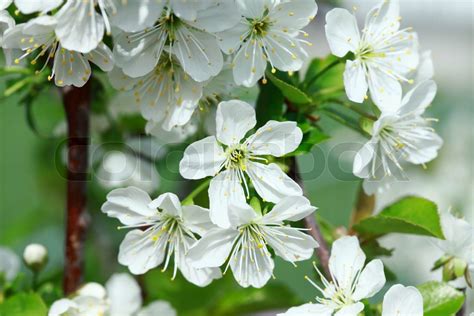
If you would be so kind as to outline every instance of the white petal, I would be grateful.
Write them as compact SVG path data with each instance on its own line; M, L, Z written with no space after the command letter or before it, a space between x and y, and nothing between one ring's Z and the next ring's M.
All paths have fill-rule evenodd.
M367 95L368 85L366 77L365 68L359 60L355 61L347 60L345 65L344 80L345 90L348 97L351 101L359 103L363 102L366 95Z
M103 43L100 43L96 48L86 55L87 59L92 62L96 65L102 70L106 72L108 72L112 70L114 65L113 60L113 56L112 52L108 47L108 46Z
M64 49L58 46L54 59L53 70L54 74L55 84L60 87L71 85L78 87L83 87L88 80L91 74L91 69L88 61L82 54Z
M366 35L368 40L372 42L380 38L381 34L390 34L397 31L400 25L400 17L399 0L392 0L388 1L380 1L373 9L369 11L366 17L365 23Z
M431 80L427 80L422 82L418 84L411 90L405 95L402 101L402 106L399 111L398 111L400 115L408 114L412 113L417 115L421 115L425 110L432 102L436 95L437 90L437 86L435 82Z
M57 24L57 20L54 16L44 15L32 19L28 21L25 25L24 29L24 33L30 35L45 35L49 33L53 34L55 28ZM40 36L36 36L40 38Z
M131 315L139 310L142 305L142 301L141 290L137 282L133 277L126 273L120 273L118 274L113 274L107 282L105 287L106 287L108 299L110 300L110 315L117 315L122 314L127 315Z
M401 101L402 93L401 85L399 81L395 78L384 71L380 68L376 67L368 66L368 82L370 94L373 101L378 107L382 111L393 111L398 109Z
M0 10L0 46L3 47L3 37L5 32L15 26L15 20L9 15L8 11L6 11Z
M242 287L246 288L250 286L257 288L261 288L268 282L272 275L274 267L274 263L268 250L265 247L254 252L253 258L250 258L249 251L239 250L230 262L231 269L236 280Z
M227 170L220 173L211 180L208 192L209 196L210 210L210 217L212 222L220 227L227 228L230 226L229 217L229 205L233 203L235 204L244 203L246 200L243 189L235 170Z
M312 256L314 252L314 248L318 247L318 243L309 235L291 227L285 227L265 227L263 231L267 232L265 237L268 243L274 250L276 255L279 256L285 260L291 262L306 260Z
M440 215L441 219L441 224L445 240L434 238L431 239L434 243L437 246L445 253L465 260L471 262L474 260L472 256L473 252L474 228L469 222L464 219L458 218L453 215L449 212L444 212Z
M0 273L3 274L7 281L12 281L16 276L20 269L21 263L20 258L11 250L7 248L0 246Z
M414 80L416 83L432 79L434 76L435 72L432 57L431 51L423 51L420 55L420 62L418 66Z
M259 216L256 212L251 206L246 203L231 203L229 206L229 220L231 227L237 228L242 225L248 224L255 220Z
M218 267L222 265L227 259L231 251L233 244L233 242L239 233L233 229L227 229L215 228L206 233L201 239L190 248L187 254L187 258L191 261L193 266L197 268Z
M163 316L177 316L177 314L173 307L168 302L162 301L154 301L147 306L141 309L136 315L137 316L154 316L158 315Z
M221 102L218 106L216 114L216 123L217 139L222 143L229 146L239 143L244 137L246 133L256 125L256 116L255 111L252 106L245 102L237 100L232 100L230 101Z
M56 29L56 34L60 41L62 46L66 49L83 53L87 53L95 49L102 40L104 33L104 21L101 15L95 12L94 6L92 5L90 1L68 1L59 11L56 15L58 20L58 23Z
M266 8L268 8L270 3L275 1L268 0L256 1L238 0L236 1L243 16L247 18L257 18L262 17Z
M311 206L310 201L306 198L302 196L292 196L290 197L285 197L278 202L269 213L265 214L262 219L263 223L270 224L280 224L284 221L298 221L311 214L318 208Z
M162 10L164 6L164 1L146 0L139 1L117 1L116 6L117 6L115 14L111 15L110 22L126 32L134 32L142 30L153 25L162 13Z
M327 13L326 18L326 23L325 27L326 35L331 51L335 56L342 57L346 55L350 51L355 53L360 41L360 36L357 24L356 18L348 11L344 9L336 8Z
M260 41L256 40L247 40L236 53L233 63L233 73L236 84L245 86L246 87L252 87L263 77L267 64Z
M382 312L382 316L396 316L400 315L421 316L423 315L423 298L420 292L416 288L412 287L405 287L402 285L398 284L391 287L384 296Z
M385 284L386 280L384 273L384 267L382 261L378 259L375 259L368 263L361 273L358 280L355 290L352 296L354 300L358 301L362 300L366 298L370 298L381 290Z
M75 293L79 296L86 296L95 298L103 300L107 295L106 289L100 284L95 282L89 282L80 287Z
M139 188L131 187L121 188L111 191L107 196L107 201L101 206L101 211L105 213L110 217L118 218L124 225L135 225L140 223L147 222L146 218L151 216L158 215L156 211L148 206L151 201L151 199L147 193Z
M351 305L345 306L336 313L335 312L334 316L358 316L360 312L362 312L364 308L364 304L360 302L356 303Z
M428 132L423 138L416 138L412 140L412 144L415 148L408 147L408 146L404 148L404 153L406 153L408 157L405 157L405 160L414 164L423 164L428 162L434 159L438 156L438 152L443 144L443 140L436 133L432 132Z
M214 176L219 170L221 165L226 159L223 149L217 142L215 136L209 136L188 146L184 152L184 155L179 165L180 175L187 179L200 179L209 176Z
M301 130L296 123L291 121L281 122L271 120L257 130L256 133L249 137L247 141L248 147L253 154L258 155L270 155L280 157L297 149L301 142L303 135Z
M291 29L301 29L308 25L316 15L318 9L317 2L310 0L300 0L298 1L284 2L280 2L271 13L271 17L277 21L278 27L285 27Z
M270 32L262 39L268 59L272 66L282 71L297 71L301 69L306 52L303 49L298 41L284 32Z
M320 304L315 304L309 303L297 307L293 307L288 310L287 312L283 313L277 314L277 316L316 316L314 315L323 316L332 316L334 311L333 309L326 305Z
M175 15L182 19L191 21L196 19L197 17L198 10L203 9L209 6L209 1L193 0L171 0L169 4L172 10Z
M53 303L48 312L48 316L59 316L64 315L67 313L71 313L71 315L75 315L75 313L79 312L78 310L79 306L73 301L72 300L63 298L63 299L58 300Z
M257 193L265 200L275 203L279 202L283 198L289 196L301 196L303 192L301 188L298 184L282 171L278 165L274 163L267 165L254 162L249 162L247 168L247 172Z
M223 57L216 38L210 34L191 28L182 25L176 32L176 39L173 44L172 51L180 62L185 72L189 74L193 79L199 82L203 82L216 75L220 72L223 66Z
M143 274L151 269L156 267L163 262L168 237L163 235L159 238L154 238L154 232L151 230L145 232L137 229L138 230L133 230L128 233L120 245L118 259L119 263L128 267L131 273L136 274Z
M182 207L182 216L184 224L187 228L196 233L202 236L211 229L215 227L212 223L209 216L209 210L199 206L195 205L187 205Z
M359 245L359 240L355 237L350 237L346 236L340 238L333 243L331 254L329 261L329 269L341 288L346 289L350 289L357 274L363 267L366 257Z
M221 0L215 0L210 7L208 7L204 10L198 11L197 16L195 20L188 23L191 25L206 32L211 33L220 32L231 29L238 24L241 18L240 14L234 14L238 9L234 2L235 1Z
M0 0L0 10L4 10L6 9L12 4L13 0Z
M159 196L151 202L148 206L153 209L157 208L161 210L165 213L174 217L181 217L182 213L181 203L178 197L173 193L164 193Z
M371 170L372 166L371 162L375 159L376 152L375 150L376 142L373 140L371 140L366 143L361 148L354 157L353 168L353 172L357 177L362 178L367 178L371 176Z
M62 4L63 0L43 0L39 1L23 0L14 0L15 4L21 13L25 14L29 14L37 12L47 12L52 10L56 8L60 5Z
M224 53L229 54L234 53L237 48L242 44L242 40L249 29L249 25L245 19L243 19L236 25L230 29L223 32L217 33L216 35L218 39L218 44L220 48Z

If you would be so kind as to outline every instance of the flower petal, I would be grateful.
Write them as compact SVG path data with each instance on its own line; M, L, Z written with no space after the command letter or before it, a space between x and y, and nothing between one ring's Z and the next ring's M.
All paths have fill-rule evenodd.
M326 23L325 27L326 35L331 51L335 56L342 57L346 55L350 51L355 52L360 41L360 36L356 19L350 12L344 9L336 8L326 14Z
M265 235L266 240L270 246L274 249L276 255L279 256L285 260L291 262L306 260L310 258L314 253L314 249L320 245L309 235L291 227L271 227L267 226L263 228L266 234Z
M247 40L240 48L235 55L233 63L234 65L233 70L234 80L236 84L245 86L246 87L253 87L263 76L267 65L267 61L263 52L262 45L259 40Z
M250 151L256 155L270 155L280 157L297 149L301 142L303 135L301 130L296 123L291 121L281 122L271 120L257 130L256 133L249 137L247 141Z
M182 216L184 224L187 228L196 233L202 236L211 229L215 227L212 223L209 216L209 210L205 208L201 207L197 205L186 205L182 207Z
M389 1L381 1L371 10L367 14L365 22L365 33L368 41L373 42L380 38L381 34L390 34L397 31L400 26L400 15L399 0L391 0Z
M229 220L231 227L236 228L242 225L248 224L256 219L257 219L258 215L252 207L246 203L229 203Z
M218 44L220 48L224 53L229 54L234 53L237 48L239 48L246 33L249 29L249 25L247 23L245 19L243 19L236 25L230 29L222 32L217 33L216 35L218 39Z
M59 300L58 300L53 303L48 312L48 316L60 316L70 312L73 316L75 312L78 312L79 307L76 302L73 301L69 299L64 298Z
M110 18L111 23L126 32L135 32L153 26L156 21L162 13L164 5L164 1L146 0L139 1L116 1L116 12Z
M56 8L62 4L63 0L43 0L39 1L23 0L15 0L14 2L19 11L25 15L37 12L47 12L52 10Z
M96 49L92 50L91 52L86 55L87 59L92 62L96 65L102 70L106 72L108 72L112 70L114 65L113 60L113 54L109 47L103 43L99 43L99 44Z
M53 69L55 84L60 87L71 85L78 87L83 87L88 80L91 74L91 70L90 65L87 59L80 53L75 52L63 49L59 46L56 52L54 60Z
M419 115L423 114L425 110L433 101L436 95L437 91L437 86L435 82L431 80L427 80L422 82L418 84L404 96L402 101L402 105L398 112L401 115L412 114Z
M275 203L279 202L283 198L289 196L301 196L303 193L301 188L298 184L282 171L278 165L274 163L267 165L254 162L249 162L247 168L247 173L249 176L255 189L260 196L267 201Z
M334 311L331 307L327 306L328 305L318 304L309 303L297 307L293 307L288 310L287 312L283 313L277 314L277 316L316 316L314 315L323 316L332 316Z
M181 203L178 197L173 193L164 193L159 196L155 199L149 203L148 207L154 209L159 208L162 212L175 217L182 217L182 210Z
M370 140L362 146L360 150L356 154L354 157L353 168L353 172L357 177L362 178L367 178L372 176L371 171L372 164L371 163L375 158L376 153L375 149L377 144L375 140Z
M423 315L423 298L420 292L414 287L405 287L402 285L398 284L391 287L384 296L382 312L382 316L396 316L400 315L421 316Z
M233 242L238 235L238 231L231 229L214 228L208 232L190 248L187 254L187 258L191 261L193 266L197 268L218 267L222 265L227 259L232 249Z
M308 25L313 19L317 13L318 7L316 2L311 0L298 0L300 1L286 2L280 2L271 13L272 18L277 21L277 26L280 27L292 29L301 29Z
M187 179L200 179L209 176L213 176L218 172L226 158L223 149L217 142L215 136L209 136L188 146L184 152L184 155L179 165L179 169L181 176Z
M378 259L375 259L368 263L362 271L360 275L352 297L356 301L360 301L366 298L370 298L381 290L385 284L386 280L384 273L384 267L382 261Z
M106 298L107 294L106 290L101 284L94 282L90 282L81 286L76 292L77 296L84 296L96 298L102 300Z
M107 196L107 201L101 206L101 211L105 213L110 217L114 217L120 220L125 225L135 225L141 223L147 222L147 217L158 215L156 211L152 209L148 206L151 201L151 199L145 191L135 187L129 187L125 188L121 188L111 191Z
M306 198L302 196L292 196L290 197L284 197L274 206L272 210L263 216L262 222L268 224L280 224L284 221L298 221L311 214L318 208L311 206L310 201Z
M269 61L273 67L283 71L296 71L300 70L303 64L303 61L306 56L306 52L298 41L283 31L269 31L267 36L263 37L262 40Z
M232 29L236 25L238 24L241 18L241 15L235 13L238 9L234 1L222 0L216 0L212 1L212 5L207 7L205 10L201 10L197 12L197 17L193 21L189 21L189 24L199 29L209 33L221 32L223 31Z
M340 288L346 289L350 289L356 276L363 268L366 257L364 253L360 247L358 239L355 237L350 237L346 236L340 238L333 243L331 254L329 261L329 268L332 274L337 281Z
M211 180L208 192L210 204L210 217L212 222L220 227L227 228L230 226L229 215L229 205L233 203L236 204L245 203L246 201L245 195L238 176L237 175L235 170L227 170L220 173Z
M368 82L370 94L373 101L378 107L382 112L387 111L396 111L400 106L402 94L401 83L395 78L386 72L388 71L378 67L374 67L369 65L367 69L368 69Z
M346 93L349 99L354 102L362 103L367 95L368 85L366 77L365 68L359 60L355 61L347 60L346 62L344 76L344 84Z
M217 139L222 143L229 146L239 143L244 137L246 133L256 125L256 116L254 108L252 106L245 102L237 100L231 100L219 103L216 114L216 131Z
M230 259L230 265L235 279L242 287L246 288L250 286L257 288L263 287L271 277L274 269L274 263L272 258L266 247L253 251L252 258L249 253L252 250L244 249L239 250L234 257Z
M154 301L143 308L135 315L138 316L154 316L158 315L163 316L177 316L177 314L173 307L172 308L171 304L165 301Z
M141 290L137 282L133 277L126 273L119 273L111 275L105 286L107 292L107 296L110 302L110 315L117 315L121 314L128 315L132 315L139 310L142 305L142 301Z
M364 308L364 304L360 302L358 302L356 303L351 305L345 306L333 315L336 316L358 316L360 312L362 312Z

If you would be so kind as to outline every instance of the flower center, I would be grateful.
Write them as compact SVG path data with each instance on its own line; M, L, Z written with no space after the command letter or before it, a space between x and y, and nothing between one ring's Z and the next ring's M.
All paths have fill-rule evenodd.
M263 18L249 20L251 27L252 31L252 35L256 36L257 37L262 37L266 36L271 25L271 23L268 17L264 16Z
M248 157L248 151L246 147L242 144L240 144L233 147L229 147L227 150L227 168L240 169L245 171L246 169L246 164Z

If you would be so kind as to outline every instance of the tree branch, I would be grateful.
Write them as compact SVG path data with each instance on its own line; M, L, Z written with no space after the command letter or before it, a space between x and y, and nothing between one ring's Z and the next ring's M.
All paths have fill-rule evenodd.
M331 276L329 269L329 260L330 252L327 244L323 237L319 226L315 219L314 213L303 219L305 227L309 229L310 235L319 243L319 247L315 251L323 269L323 271L327 279L330 280ZM295 157L292 157L290 165L289 176L298 183L304 191L304 185L300 175L298 165Z
M86 187L88 166L89 127L90 105L91 99L89 82L83 88L66 87L61 89L67 120L68 130L67 195L67 207L65 249L65 264L63 282L63 289L65 294L69 294L75 291L79 287L83 280L83 265L84 263L83 252L85 237L89 219L86 209Z

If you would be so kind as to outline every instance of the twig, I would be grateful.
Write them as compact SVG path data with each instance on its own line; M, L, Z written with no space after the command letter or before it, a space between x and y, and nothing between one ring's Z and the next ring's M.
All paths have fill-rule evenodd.
M86 232L89 220L89 217L86 211L86 186L88 167L89 125L90 105L91 99L89 83L81 88L66 87L61 90L67 119L68 131L68 153L67 194L67 209L65 251L65 263L63 283L63 289L65 294L69 294L75 291L81 285L83 278L83 266L84 262L83 251Z
M326 278L331 279L331 275L329 269L329 258L330 254L328 246L322 235L320 228L317 222L316 222L314 214L311 214L303 219L305 227L309 229L310 235L319 243L319 247L315 251L323 269ZM304 190L303 182L300 176L296 158L292 156L290 165L289 176L298 183L303 190Z
M359 189L356 205L352 213L352 216L350 224L350 234L354 234L353 226L357 224L362 220L372 215L374 211L375 207L375 195L367 195L364 190L361 182Z

